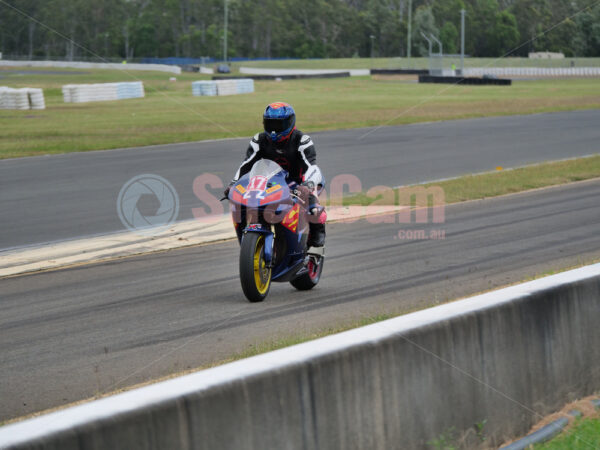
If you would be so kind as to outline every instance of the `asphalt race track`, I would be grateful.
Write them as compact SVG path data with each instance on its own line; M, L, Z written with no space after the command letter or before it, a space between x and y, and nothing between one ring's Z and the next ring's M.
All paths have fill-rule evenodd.
M213 173L226 183L230 180L242 159L249 137L237 140L184 144L17 159L0 161L0 207L2 222L0 229L0 250L123 230L117 214L116 202L121 187L135 175L156 174L166 178L173 184L181 199L179 221L192 218L192 208L204 205L193 193L193 181L200 174ZM341 174L357 175L365 189L380 184L396 186L491 170L498 166L513 167L536 162L586 155L600 151L600 110L477 119L382 128L361 139L370 129L325 132L312 135L317 146L319 163L328 179ZM223 189L213 189L217 196Z
M0 280L0 421L115 390L222 359L262 341L329 328L383 312L403 312L517 282L539 274L600 258L600 181L596 180L550 189L448 206L443 224L372 224L365 220L329 225L326 267L320 285L312 292L297 292L288 284L275 285L263 304L246 303L239 284L237 268L238 248L234 241ZM445 239L408 239L410 233L422 230L429 237L432 231L445 231ZM494 160L489 154L480 168ZM440 172L420 175L427 177L444 175Z

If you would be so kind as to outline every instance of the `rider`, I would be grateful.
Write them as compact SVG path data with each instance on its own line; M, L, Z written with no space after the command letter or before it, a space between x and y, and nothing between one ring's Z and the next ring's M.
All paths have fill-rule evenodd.
M301 191L308 194L309 206L309 212L315 215L320 211L316 191L319 185L324 183L323 177L319 168L316 164L316 153L314 145L310 137L299 130L295 127L296 118L294 109L288 103L278 102L267 106L263 116L264 132L255 135L246 152L246 157L239 168L230 184L225 191L225 196L227 196L232 185L236 183L239 178L250 171L254 163L260 159L266 159L273 160L288 172L288 181L293 181L301 185ZM325 235L325 214L322 209L318 219L310 220L310 228L308 246L317 247L324 247Z

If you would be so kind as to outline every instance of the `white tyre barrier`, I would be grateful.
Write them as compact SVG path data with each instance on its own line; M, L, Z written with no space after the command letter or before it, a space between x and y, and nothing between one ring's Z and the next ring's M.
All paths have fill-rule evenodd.
M108 101L135 98L143 98L145 95L144 87L142 82L122 82L120 83L86 84L74 85L65 85L62 89L64 102L69 103L79 103L101 101Z
M237 92L238 94L242 94L253 93L255 89L254 88L254 80L252 79L239 79L241 80L237 80Z
M0 109L12 109L25 110L34 109L38 110L45 109L45 101L42 89L36 88L25 88L17 89L6 87L0 87Z
M30 105L31 109L41 110L45 109L45 99L43 94L43 90L39 88L28 88L29 94Z
M488 68L469 68L465 69L465 76L483 76L484 74L500 76L519 76L536 77L540 76L563 77L600 76L600 67L569 67L555 68L527 67L523 68L515 67L497 68L499 67L490 67Z
M192 83L192 94L195 96L223 96L254 93L254 79L232 79L230 80L197 81Z
M217 89L215 81L197 81L192 83L192 92L194 96L217 96Z
M237 80L216 80L217 88L217 92L219 96L236 95L237 93Z

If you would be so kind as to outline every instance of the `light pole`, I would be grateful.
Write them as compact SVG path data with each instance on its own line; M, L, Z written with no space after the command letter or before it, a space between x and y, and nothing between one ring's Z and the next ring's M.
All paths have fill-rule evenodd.
M431 76L432 64L432 60L431 62L432 56L432 43L431 39L429 39L425 33L421 32L422 37L428 42L429 52L428 58L429 64L429 72Z
M226 65L227 61L227 57L228 31L228 0L224 0L224 28L223 49L223 59Z
M461 76L464 76L464 62L465 42L465 16L466 12L465 9L461 9Z
M435 41L438 44L439 48L439 56L442 57L443 55L443 47L441 42L434 36L430 32L430 35L431 39Z
M412 0L409 0L408 13L408 26L407 47L407 57L410 63L411 54L412 22Z
M374 58L374 45L375 35L370 35L371 43L371 58Z

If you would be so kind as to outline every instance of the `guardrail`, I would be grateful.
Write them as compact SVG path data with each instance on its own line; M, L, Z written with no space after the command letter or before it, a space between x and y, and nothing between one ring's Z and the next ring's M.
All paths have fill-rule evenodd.
M464 446L477 447L485 435L485 447L498 446L510 438L523 435L544 415L557 411L567 402L600 390L600 264L582 268L422 311L160 383L0 428L0 448L23 449L79 448L144 449L178 448L193 449L271 449L296 448L359 449L420 448L454 428Z

